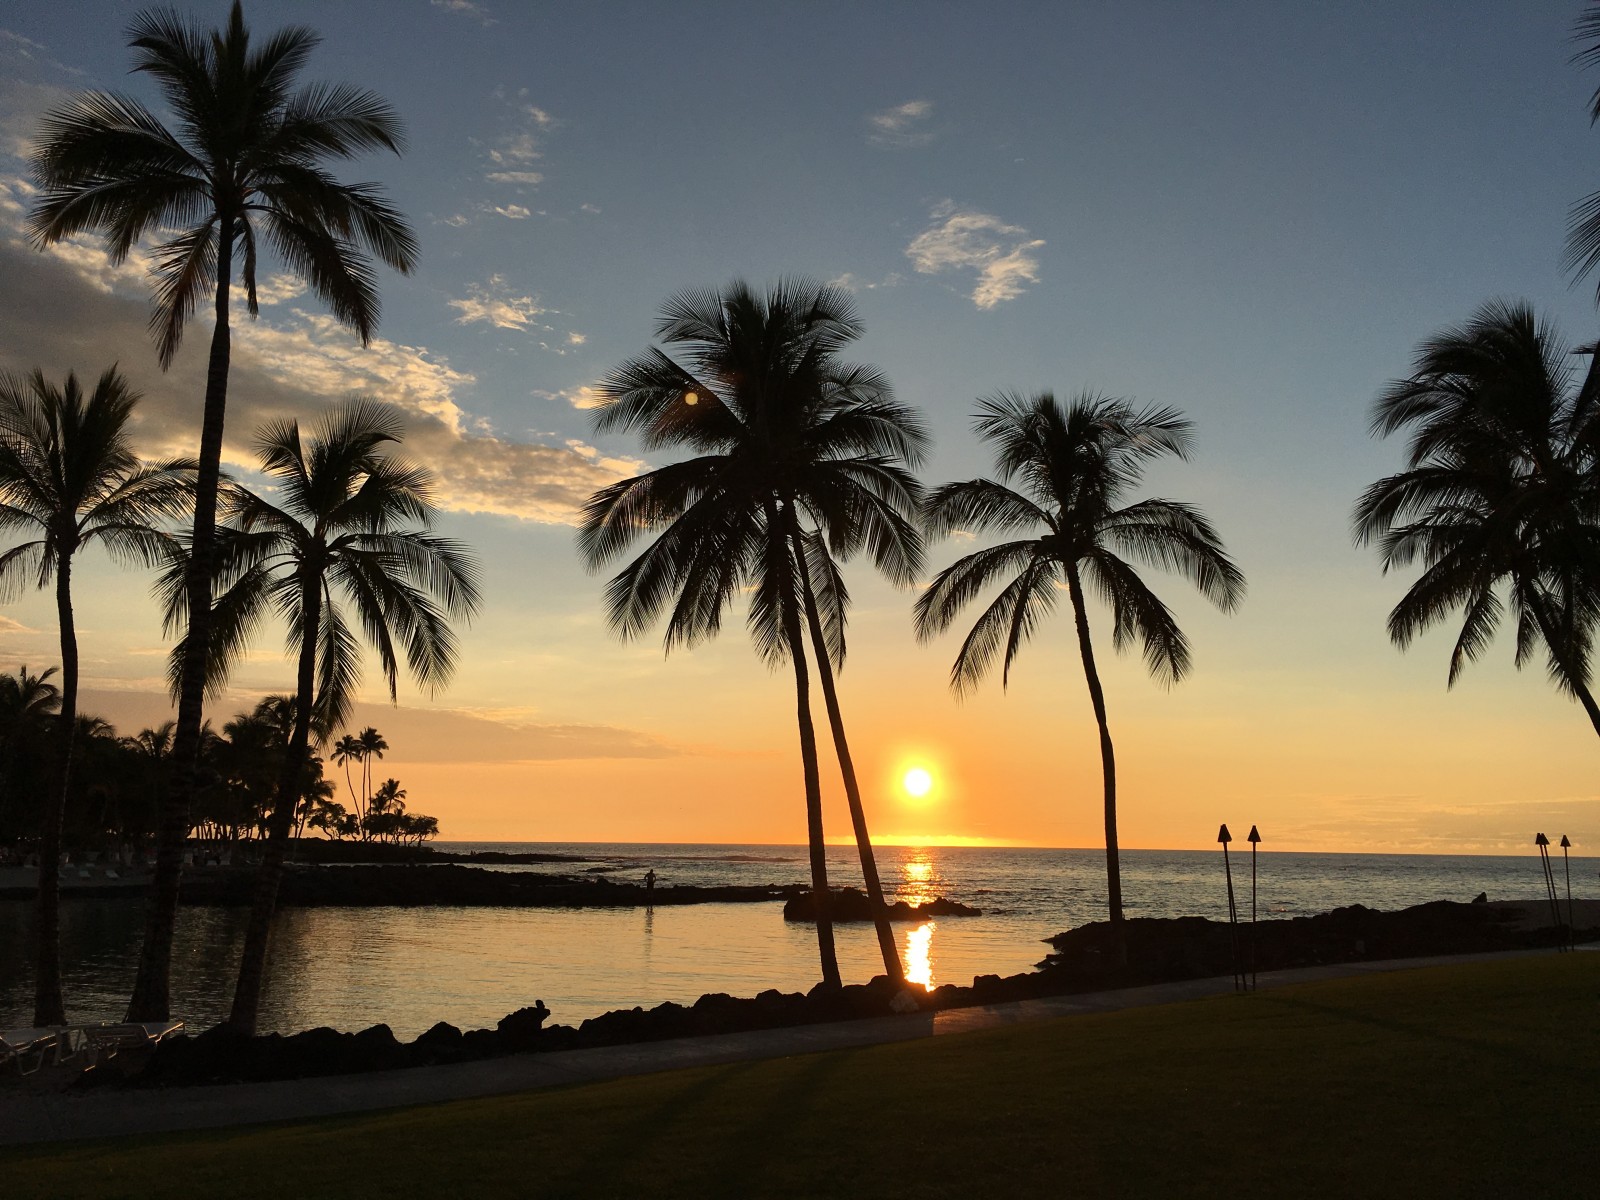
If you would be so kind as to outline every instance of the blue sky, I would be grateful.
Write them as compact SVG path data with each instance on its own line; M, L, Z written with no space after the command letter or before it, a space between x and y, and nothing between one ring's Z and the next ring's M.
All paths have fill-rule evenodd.
M283 408L310 413L353 386L378 391L417 418L416 450L442 471L451 527L484 553L490 608L470 635L457 687L426 707L493 724L479 769L490 791L538 793L563 815L522 821L462 808L457 829L514 836L661 836L670 823L629 806L641 760L660 766L684 837L800 835L786 685L763 674L736 628L687 660L609 641L598 621L599 586L571 553L571 505L642 459L630 440L593 437L583 390L647 344L658 305L676 289L804 273L852 288L867 330L854 357L878 364L933 426L932 481L981 473L987 459L966 431L974 398L1001 389L1093 390L1179 406L1197 423L1197 458L1154 475L1151 489L1204 505L1248 575L1250 600L1230 619L1163 584L1196 642L1197 676L1168 696L1143 679L1136 659L1112 667L1112 707L1131 748L1203 745L1190 765L1150 777L1152 822L1134 844L1199 845L1232 776L1306 846L1492 848L1521 833L1513 803L1592 813L1593 747L1578 709L1509 667L1510 642L1446 696L1443 636L1401 655L1384 640L1382 617L1402 588L1348 541L1352 499L1399 456L1366 436L1367 405L1423 338L1495 296L1530 299L1577 341L1594 335L1593 288L1570 285L1559 264L1568 207L1600 184L1600 133L1588 127L1589 77L1568 63L1577 4L546 4L411 0L406 3L249 4L255 31L308 20L325 36L306 78L358 82L388 97L408 123L409 152L341 171L382 181L419 228L424 258L412 278L384 277L382 343L362 355L292 288L245 334L230 419L237 461L252 418ZM0 22L0 268L0 365L93 373L115 358L152 396L148 445L178 448L207 325L195 324L183 362L164 378L139 333L143 282L92 259L39 256L17 245L26 141L42 108L86 86L152 93L128 67L122 30L136 5L19 1ZM906 599L858 573L852 682L885 748L968 745L982 726L1030 763L1015 779L1062 778L1064 791L1033 804L986 794L1011 772L971 751L934 831L1073 845L1093 841L1094 744L1065 626L1028 656L1018 685L957 709L941 689L953 645L914 646ZM106 647L89 679L130 714L152 698L159 638L134 579L95 568L105 601L85 600ZM1449 769L1394 783L1405 741L1344 751L1402 726L1437 731ZM48 656L49 608L33 598L9 609L20 630L0 630L0 658ZM1283 757L1277 789L1260 775L1259 743L1300 744L1274 721L1328 729L1328 753ZM275 642L241 673L238 696L286 685ZM519 740L553 738L582 759L520 758ZM414 751L414 773L446 788L438 749ZM1513 739L1491 770L1475 755L1500 735ZM184 8L209 24L226 15L218 4ZM1240 721L1205 733L1210 716L1231 709ZM422 805L450 819L453 795ZM1370 833L1405 812L1401 833Z

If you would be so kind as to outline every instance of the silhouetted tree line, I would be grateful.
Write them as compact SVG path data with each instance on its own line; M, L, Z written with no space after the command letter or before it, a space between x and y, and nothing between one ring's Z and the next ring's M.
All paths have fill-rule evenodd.
M61 844L70 856L153 844L171 769L173 721L124 737L104 719L81 712L75 717L74 768L64 810ZM218 731L206 724L192 826L193 837L225 846L264 839L292 723L294 703L288 696L267 696L249 711L238 713ZM34 675L24 665L14 674L0 673L0 846L36 852L46 811L40 800L46 793L54 768L54 725L61 705L54 666ZM394 778L384 781L356 813L335 799L335 781L325 776L325 759L313 753L306 758L299 778L294 835L418 845L438 835L438 818L406 811L406 792Z

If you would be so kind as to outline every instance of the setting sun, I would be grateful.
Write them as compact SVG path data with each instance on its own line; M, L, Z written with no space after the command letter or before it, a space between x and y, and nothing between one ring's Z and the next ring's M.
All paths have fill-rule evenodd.
M923 767L913 767L904 774L902 781L902 787L909 796L916 798L921 798L928 795L933 785L932 775Z

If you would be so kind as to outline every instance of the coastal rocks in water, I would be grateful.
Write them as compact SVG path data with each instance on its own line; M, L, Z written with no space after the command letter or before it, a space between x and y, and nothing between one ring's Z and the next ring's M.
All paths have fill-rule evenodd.
M916 922L941 917L980 916L981 910L940 897L916 906L902 900L887 906L889 919L893 921ZM829 892L831 919L836 922L866 922L873 920L869 898L859 889L846 887ZM810 890L789 897L784 904L783 916L786 921L815 922L815 909Z
M540 999L531 1007L525 1007L507 1015L498 1022L497 1033L505 1049L511 1052L525 1052L535 1049L544 1021L549 1017L549 1010Z

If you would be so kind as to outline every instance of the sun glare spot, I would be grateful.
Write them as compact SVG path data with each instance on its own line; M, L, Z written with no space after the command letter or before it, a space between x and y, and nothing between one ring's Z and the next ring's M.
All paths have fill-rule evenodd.
M689 406L693 406L697 405L699 398L696 392L690 391L684 394L684 403Z
M931 953L932 937L937 924L930 922L907 932L906 939L907 982L923 986L928 991L933 991L933 965Z
M908 795L915 798L922 798L928 795L933 785L932 775L923 767L913 767L904 774L902 781L903 788Z

